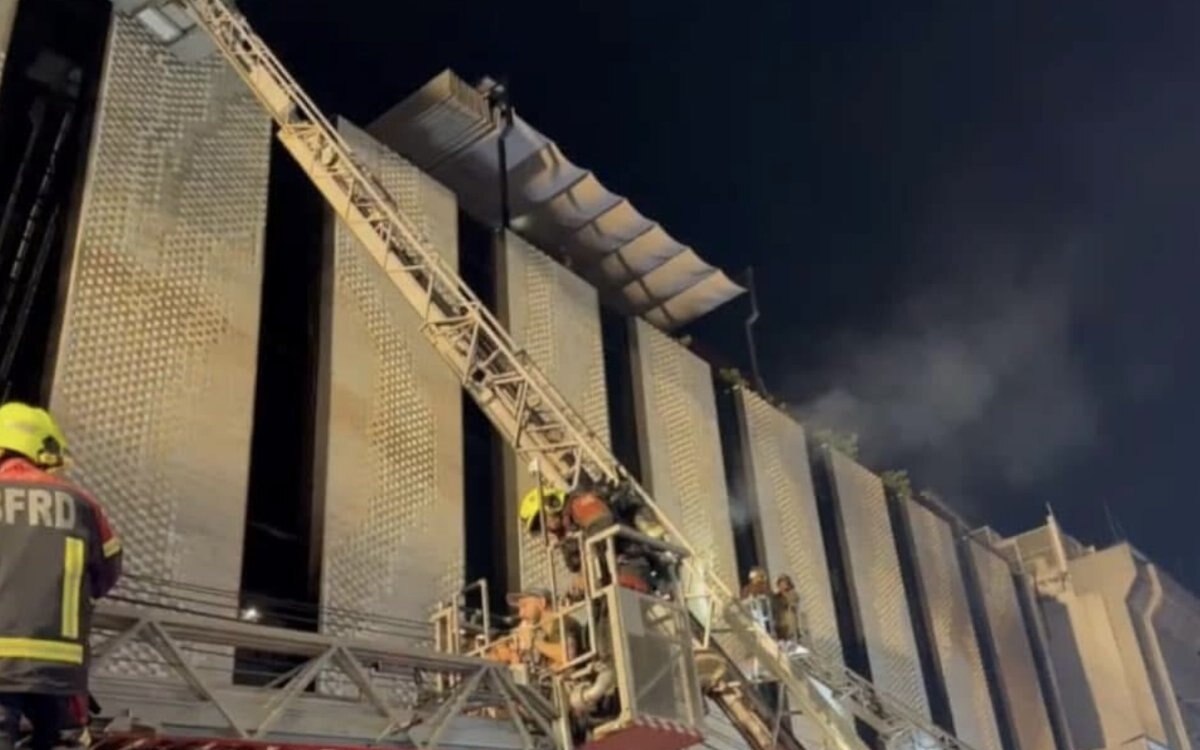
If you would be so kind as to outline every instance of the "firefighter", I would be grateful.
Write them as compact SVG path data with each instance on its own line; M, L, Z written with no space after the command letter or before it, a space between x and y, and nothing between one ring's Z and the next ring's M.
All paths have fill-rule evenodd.
M776 589L772 598L775 632L776 637L790 649L806 640L803 624L803 616L799 594L790 576L786 575L779 575L776 581Z
M550 591L541 587L511 594L506 599L509 606L517 610L519 622L513 633L518 659L530 660L537 664L544 664L554 671L561 668L579 653L583 638L580 626L573 618L557 614L554 610Z
M582 572L582 550L571 534L580 531L585 539L619 523L656 538L663 538L666 532L643 507L620 496L620 488L581 486L568 493L558 490L535 488L525 495L519 507L519 519L528 533L540 533L540 522L544 516L548 535L560 545L566 567L579 578ZM616 544L618 559L618 582L624 587L647 593L653 589L652 579L655 575L655 557L640 545L618 537ZM575 586L576 594L582 587L577 579ZM607 573L602 571L602 578L607 578Z
M758 624L770 633L774 634L773 594L766 571L761 567L753 567L749 573L748 581L742 590L742 599Z
M88 641L93 600L109 592L120 576L122 549L100 506L88 494L56 474L65 464L66 440L48 411L11 401L0 406L0 750L11 750L15 744L23 716L32 726L32 750L83 748L86 737L86 713L79 710L83 697L88 695Z
M742 601L755 621L761 628L774 637L774 618L772 608L772 593L768 576L765 569L756 566L750 570L747 583L743 587L741 594ZM765 675L757 655L751 659L749 670L751 678L756 681L763 679Z

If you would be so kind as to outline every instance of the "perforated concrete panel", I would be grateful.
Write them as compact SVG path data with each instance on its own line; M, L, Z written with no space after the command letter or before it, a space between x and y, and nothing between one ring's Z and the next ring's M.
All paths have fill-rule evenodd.
M1009 708L1007 720L1011 723L1018 750L1054 750L1055 744L1046 705L1038 678L1032 650L1009 565L1005 559L980 543L973 541L968 544L969 554L979 580L985 617L991 637L991 645L995 652L999 687Z
M736 558L711 371L708 364L664 334L640 320L634 320L634 367L643 479L657 503L696 550L701 564L714 571L735 591L738 587Z
M758 512L767 568L772 580L780 574L790 574L800 596L802 613L816 650L826 658L840 663L843 657L825 550L817 508L804 430L801 425L750 391L742 388L737 395L741 436L749 468L749 481Z
M178 63L135 22L117 17L112 27L73 258L51 404L68 434L76 461L72 474L105 504L125 542L127 574L125 589L169 595L178 584L208 587L226 593L202 598L222 602L225 614L233 611L239 586L255 381L269 139L268 121L236 75L218 60L189 65ZM156 669L128 658L128 650L111 663L114 671L142 673Z
M882 482L878 477L853 461L835 452L831 452L831 466L835 491L844 533L844 557L849 568L853 596L867 650L873 681L877 686L927 717L929 711L906 592L903 584L895 540Z
M501 261L501 314L517 345L523 347L541 370L579 413L597 438L607 445L609 441L608 406L603 347L597 294L594 288L521 238L511 233L507 236L505 253ZM518 461L514 452L505 445L506 516L513 524L508 533L519 538L516 548L520 587L550 586L549 557L541 539L516 529L517 503L536 484L525 462ZM559 554L555 554L557 585L566 585L568 575Z
M461 588L464 560L462 436L460 385L420 332L418 316L348 231L331 216L333 243L331 322L326 352L328 359L328 410L322 582L322 631L339 635L368 634L376 630L403 636L426 622L435 603ZM342 120L338 127L352 148L453 268L457 263L457 222L453 196L360 130Z
M976 750L1000 750L1000 737L969 604L964 576L957 556L955 532L949 523L931 510L915 502L905 501L904 507L912 533L918 578L924 597L935 659L948 696L956 735Z

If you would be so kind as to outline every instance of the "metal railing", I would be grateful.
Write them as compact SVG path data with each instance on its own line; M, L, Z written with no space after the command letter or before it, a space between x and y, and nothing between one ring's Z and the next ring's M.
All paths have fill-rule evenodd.
M347 705L359 705L376 719L358 725L375 731L355 739L365 744L392 741L414 742L421 748L435 747L454 719L466 712L501 712L531 750L539 745L535 736L552 737L545 705L514 683L507 669L485 660L441 653L389 638L347 639L153 607L101 601L93 619L94 644L92 654L93 690L102 695L121 696L116 702L148 706L156 697L185 687L188 698L175 714L194 715L213 708L221 721L205 728L214 735L243 739L266 739L277 733L296 734L282 725L286 714L302 701L308 708L328 706L332 716ZM230 669L221 674L205 673L188 656L198 650L230 657L239 648L297 657L298 665L272 681L256 687L234 686ZM141 654L137 661L145 662L147 650L172 672L167 678L112 674L108 668L123 650L136 648ZM354 695L326 695L311 691L320 675L338 671L354 688ZM399 680L411 681L414 675L423 675L416 681L429 686L444 679L445 689L397 690Z

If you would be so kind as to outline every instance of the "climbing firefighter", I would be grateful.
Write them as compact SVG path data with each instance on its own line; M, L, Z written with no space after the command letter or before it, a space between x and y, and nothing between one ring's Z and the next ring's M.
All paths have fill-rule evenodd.
M665 531L645 506L633 499L626 487L601 484L584 484L570 492L536 487L524 496L519 508L520 522L529 534L541 533L541 521L545 518L545 529L551 540L559 544L567 568L578 577L582 574L583 551L573 534L580 531L585 539L618 524L634 529L651 538L660 539L665 538ZM652 590L655 578L662 575L662 563L643 546L627 539L618 538L616 542L618 584L647 594ZM603 586L608 572L601 571ZM582 586L578 580L573 588L580 590Z
M88 641L93 601L109 592L121 575L121 545L96 500L57 474L65 463L66 440L48 411L11 401L0 406L0 750L13 749L23 716L32 726L32 749L83 748L86 736L86 712L78 710L88 691Z

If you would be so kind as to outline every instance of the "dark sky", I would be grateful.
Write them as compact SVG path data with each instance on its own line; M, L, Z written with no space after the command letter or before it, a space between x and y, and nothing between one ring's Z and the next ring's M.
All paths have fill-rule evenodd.
M276 0L241 0L248 17L323 107L365 123L447 66L472 81L480 75L509 76L517 110L581 164L711 261L735 273L752 263L760 279L762 361L768 387L813 420L857 431L872 469L908 468L917 487L932 487L972 519L1012 532L1033 525L1050 502L1068 530L1088 541L1107 542L1113 526L1192 587L1200 588L1192 494L1191 431L1200 421L1194 327L1200 301L1192 292L1200 220L1200 6L1193 2L824 2L774 0L743 3L645 2L395 2L391 0L303 0L282 11ZM738 320L746 306L738 302L698 326L697 334L738 360L744 360Z

